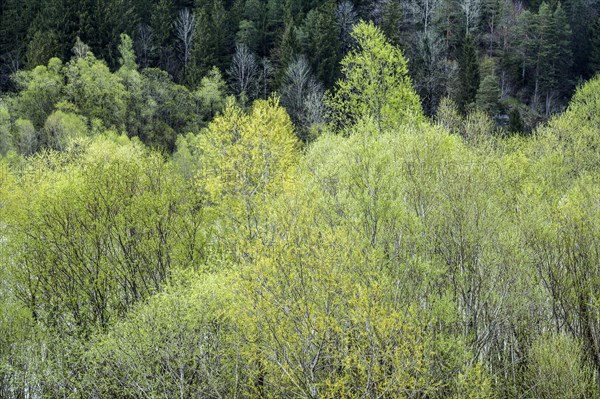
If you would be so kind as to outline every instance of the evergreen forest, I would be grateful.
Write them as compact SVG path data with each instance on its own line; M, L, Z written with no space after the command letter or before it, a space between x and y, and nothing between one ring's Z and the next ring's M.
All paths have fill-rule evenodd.
M600 76L600 4L595 0L540 1L536 0L1 0L0 5L0 399L213 398L600 399Z

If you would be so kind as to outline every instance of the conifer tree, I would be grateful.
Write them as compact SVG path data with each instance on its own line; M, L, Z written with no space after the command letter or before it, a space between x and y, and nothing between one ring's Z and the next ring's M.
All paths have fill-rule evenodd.
M590 30L590 42L589 65L590 74L594 75L600 71L600 16L594 22Z
M465 35L462 45L461 57L459 61L459 77L461 86L457 102L462 111L464 112L466 107L474 101L480 84L480 75L477 57L477 51L470 35Z
M553 100L567 90L570 86L569 69L571 65L570 28L564 11L559 2L554 12L545 1L540 7L536 20L537 54L535 73L534 104L540 101L544 101L544 107L545 116L548 117L553 107Z
M383 11L381 27L384 33L391 43L398 46L402 46L402 29L403 15L401 3L393 0L389 0L385 3Z
M334 0L329 0L320 7L311 11L306 18L305 33L309 37L306 50L312 67L316 74L318 80L325 83L329 87L334 83L338 75L338 64L341 58L341 47L339 37L339 29L336 22L335 11L336 6Z
M500 89L495 71L494 61L487 57L482 63L481 71L483 76L478 89L476 97L476 105L479 110L486 113L490 116L494 116L499 110L499 102L501 94Z

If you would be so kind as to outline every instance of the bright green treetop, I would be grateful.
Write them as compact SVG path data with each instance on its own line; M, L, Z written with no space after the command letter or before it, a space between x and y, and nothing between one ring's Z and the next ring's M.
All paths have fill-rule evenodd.
M412 122L421 120L423 116L420 102L408 74L407 63L401 50L390 43L378 27L371 23L361 22L356 25L352 34L357 44L357 48L349 53L341 62L341 70L344 77L337 82L337 88L333 94L328 96L326 101L331 110L331 116L334 123L340 127L346 127L354 123L359 119L366 116L372 117L378 125L380 131L408 121Z

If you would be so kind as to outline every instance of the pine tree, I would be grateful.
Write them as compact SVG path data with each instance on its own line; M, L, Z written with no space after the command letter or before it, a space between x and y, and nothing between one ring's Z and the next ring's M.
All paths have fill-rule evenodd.
M516 107L511 110L509 117L509 120L508 131L512 133L523 133L524 131L524 127L522 119L519 111Z
M494 116L499 112L500 106L499 102L501 94L500 89L495 71L495 67L493 59L487 58L482 62L481 73L483 76L476 97L476 105L479 110L486 113L490 116Z
M570 41L571 32L564 11L559 2L554 13L548 4L544 2L541 5L536 19L537 57L535 72L534 104L543 98L545 116L548 117L553 108L552 104L556 96L560 96L570 88L572 84L569 74L572 60Z
M9 81L9 75L24 67L28 41L28 29L32 21L36 14L37 8L34 1L27 2L20 0L4 0L0 6L0 91Z
M590 41L589 64L589 69L591 74L597 74L600 70L600 16L594 22L590 30Z
M213 0L207 4L196 8L196 39L192 53L192 63L197 72L196 75L200 77L205 76L215 66L222 70L226 70L229 66L230 61L235 48L235 30L238 26L239 22L235 16L237 12L228 12L225 8L222 0Z
M593 71L589 70L589 57L592 50L591 43L593 36L592 28L595 22L596 17L596 13L591 12L590 8L586 1L580 0L574 0L571 8L571 12L567 14L572 32L571 42L572 46L573 72L574 77L582 79L589 79L592 75Z
M157 49L158 57L155 64L162 69L171 70L169 66L174 59L174 55L173 48L174 40L173 23L176 17L176 11L172 4L172 1L166 0L159 0L155 5L150 18L150 27L153 33L154 43Z
M308 41L306 52L313 68L319 81L323 82L326 86L331 87L337 79L338 73L338 64L341 59L341 49L339 37L339 28L336 22L335 12L336 4L334 0L329 0L320 7L309 12L304 29L304 33L308 35Z
M397 45L402 47L402 27L403 17L402 6L400 2L395 0L389 0L385 4L382 17L381 28L392 44Z
M472 39L470 35L466 35L463 39L461 57L459 61L459 78L461 86L457 102L463 113L468 105L475 101L477 92L480 84L480 75L477 57L477 52Z
M134 7L129 0L107 0L100 2L92 0L81 0L79 6L80 6L79 19L79 35L83 41L87 43L98 57L106 62L109 66L115 68L118 64L118 47L120 40L120 34L125 33L131 35L137 23L137 19Z
M301 50L301 45L297 36L295 23L293 19L287 22L278 46L275 50L275 58L280 69L284 70L290 62L294 60L296 56Z

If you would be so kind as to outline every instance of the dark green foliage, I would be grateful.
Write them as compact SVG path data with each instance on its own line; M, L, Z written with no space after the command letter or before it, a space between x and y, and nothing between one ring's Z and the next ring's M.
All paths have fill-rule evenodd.
M569 41L571 33L565 14L559 2L554 12L547 3L542 3L536 21L536 52L537 57L535 65L535 86L534 97L542 95L545 99L545 112L547 117L551 112L551 96L563 94L572 84L569 74L570 67L572 62L572 55Z
M476 106L482 111L492 116L496 114L499 110L500 89L496 77L492 75L487 75L481 82L476 98Z
M401 3L397 1L390 0L385 3L382 19L381 27L384 33L394 45L402 46L403 13Z
M283 74L283 73L290 62L294 60L297 54L301 53L301 44L298 38L297 28L293 19L285 23L285 28L281 35L281 37L277 46L274 50L274 57L279 67L279 71Z
M508 0L379 0L375 1L357 0L300 1L284 0L83 0L6 0L0 3L0 91L17 90L10 77L14 72L46 64L50 58L57 57L66 63L72 54L71 48L77 37L90 46L91 51L113 71L118 68L118 46L120 34L125 33L133 37L141 68L158 68L168 72L176 82L194 90L214 65L224 72L230 68L236 44L244 44L266 65L272 65L256 85L261 87L261 96L266 98L265 91L278 90L288 64L302 54L308 58L319 82L330 90L339 75L338 63L353 44L348 39L350 22L339 32L343 10L352 10L353 19L371 20L383 29L390 41L404 50L415 86L422 99L425 112L432 116L441 98L448 95L456 99L462 109L474 100L480 83L473 74L472 61L464 60L465 34L469 32L476 55L493 57L498 67L497 74L503 93L529 105L543 119L564 108L576 85L594 74L597 34L592 26L600 12L598 4L584 0L515 2ZM174 23L183 8L193 12L196 20L190 57L181 55L181 42L175 33ZM469 72L462 68L464 62L470 63ZM466 75L459 77L461 68ZM466 27L467 12L470 23Z
M85 0L78 2L77 7L79 7L78 24L78 36L89 45L97 56L102 59L112 68L118 66L118 45L120 41L120 34L125 33L131 35L137 23L136 15L130 1L126 0L109 0L100 2L93 0Z
M522 119L519 111L516 107L511 110L511 111L509 115L509 120L508 131L512 133L516 133L519 134L524 133L524 127Z
M460 86L457 101L460 108L464 111L468 105L475 101L480 82L480 76L479 65L477 55L477 51L475 47L471 35L466 35L462 43L461 56L459 63L459 74Z
M239 22L231 20L222 0L211 0L196 8L196 38L192 56L192 64L196 67L198 76L205 76L214 65L221 70L225 70L229 67L229 62L234 52L235 36L235 32L239 27Z
M589 39L590 43L589 62L589 69L591 74L594 75L600 72L600 16L594 22L590 30L590 35Z
M480 69L482 73L483 77L477 92L476 99L476 105L479 110L484 112L493 117L495 115L500 111L500 100L501 94L499 84L495 72L495 65L491 59L485 59Z
M336 81L339 73L339 63L341 59L341 43L339 39L339 32L335 17L335 10L336 4L334 0L329 0L320 7L312 10L308 14L303 27L303 32L307 37L305 49L307 55L318 80L324 83L329 87Z
M173 2L169 0L159 0L154 6L148 24L152 30L154 41L158 54L157 65L165 70L172 71L171 63L174 57L173 50L174 41L173 30L173 23L176 17L176 10L173 5Z

